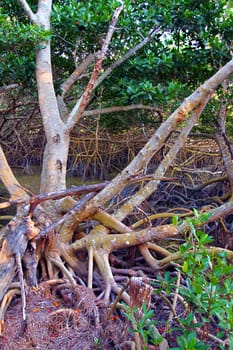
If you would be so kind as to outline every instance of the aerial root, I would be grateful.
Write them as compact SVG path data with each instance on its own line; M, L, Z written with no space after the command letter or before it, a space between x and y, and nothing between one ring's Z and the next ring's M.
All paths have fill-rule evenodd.
M106 251L102 249L103 250L98 249L100 250L94 251L94 257L100 272L105 282L105 291L103 301L103 303L108 304L109 304L110 300L110 294L112 290L115 294L119 294L120 293L122 288L117 285L114 278L109 261L109 252ZM125 292L121 294L121 298L128 304L129 304L129 295Z
M91 245L88 249L88 284L87 282L88 288L92 288L93 280L93 263L94 255L94 251L92 246Z
M2 334L4 326L4 318L6 311L12 300L15 295L20 295L21 293L20 288L12 288L14 289L10 289L4 296L1 303L0 312L0 334Z
M156 270L160 270L159 261L157 260L152 256L146 243L143 244L139 245L139 250L142 255L150 267L151 267Z
M61 259L59 255L57 254L53 254L53 256L48 256L49 261L55 266L59 268L63 275L66 276L70 283L71 283L72 287L74 287L76 286L76 282L72 276L72 275L68 269L66 268Z

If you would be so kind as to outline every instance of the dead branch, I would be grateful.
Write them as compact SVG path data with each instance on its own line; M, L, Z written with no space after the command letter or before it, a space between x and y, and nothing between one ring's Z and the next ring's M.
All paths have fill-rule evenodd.
M90 192L80 199L74 207L61 218L47 227L40 231L40 237L42 237L59 226L59 225L63 223L77 212L82 210L87 202L92 198L93 198L95 194L94 192Z

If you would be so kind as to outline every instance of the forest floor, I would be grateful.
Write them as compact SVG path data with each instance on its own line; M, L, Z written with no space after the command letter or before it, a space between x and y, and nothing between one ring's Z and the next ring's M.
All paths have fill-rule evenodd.
M28 289L27 294L27 305L26 309L27 319L25 323L22 318L22 305L20 297L15 297L6 314L3 333L0 337L0 349L5 350L14 350L12 349L25 350L39 349L58 350L62 349L71 350L98 350L123 349L121 350L134 349L131 342L134 338L130 323L121 310L115 310L111 312L109 307L99 304L95 297L93 291L83 286L78 285L75 290L67 289L62 298L48 282L42 282L38 288ZM179 334L178 325L174 319L173 322L172 331L166 331L166 322L171 311L166 302L159 296L153 295L150 310L154 311L153 322L160 333L164 335L171 347L176 345L176 338ZM185 313L183 305L178 305L176 309L179 314ZM148 349L158 349L158 346L148 345Z
M100 289L94 285L93 290L79 284L74 288L70 287L64 279L42 281L37 288L27 288L26 299L26 322L23 321L21 297L16 295L13 299L5 315L5 321L0 339L0 350L38 350L42 349L55 350L133 350L139 349L135 344L135 339L131 323L123 310L114 305L115 295L111 295L112 305L104 305L97 296L101 296ZM175 298L174 293L166 293L166 284L163 293L159 287L159 278L166 280L164 274L169 273L170 281L176 284L179 272L171 268L169 272L162 271L157 273L147 266L141 257L136 252L136 266L130 269L114 269L115 276L122 288L126 287L130 276L133 276L146 282L153 288L148 309L144 314L151 322L156 329L166 340L170 349L177 346L177 338L183 334L182 329L178 321L188 317L190 310L185 303L178 299L174 305ZM215 341L210 339L204 327L202 333L198 334L203 343L208 344L205 349L217 350L222 349ZM215 336L219 330L217 321L214 317L208 325L208 331ZM144 349L153 350L160 349L152 340L150 333ZM147 326L143 321L140 325L146 335ZM181 274L180 284L184 286L186 283L184 278ZM174 308L177 315L173 314L171 304ZM127 254L135 254L135 251L131 251ZM130 256L128 255L126 260L130 261ZM151 314L147 316L147 312L154 312ZM104 284L102 280L102 289L104 289ZM194 350L200 349L193 346ZM197 310L196 317L199 318ZM98 279L100 278L97 272Z

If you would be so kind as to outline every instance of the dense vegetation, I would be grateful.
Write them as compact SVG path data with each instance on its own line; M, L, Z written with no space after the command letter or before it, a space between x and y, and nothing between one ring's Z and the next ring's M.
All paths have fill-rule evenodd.
M45 348L126 349L224 349L233 347L232 298L232 262L233 152L231 144L232 120L232 60L233 20L232 1L195 1L189 0L173 1L112 1L10 0L0 6L0 140L0 179L10 195L10 200L2 199L0 209L16 206L16 214L1 233L0 270L1 328L6 315L6 331L1 344L2 348L33 348L40 345ZM33 194L15 178L12 169L18 165L26 172L32 171L32 165L40 166L40 194ZM67 189L66 180L69 174L97 180L113 179L107 182ZM13 314L22 313L27 327L14 337L11 329L20 327L20 318L14 319ZM9 308L9 317L6 311L13 298L21 294L23 303ZM44 298L44 313L37 305ZM25 298L24 278L29 287ZM32 287L40 283L36 294Z

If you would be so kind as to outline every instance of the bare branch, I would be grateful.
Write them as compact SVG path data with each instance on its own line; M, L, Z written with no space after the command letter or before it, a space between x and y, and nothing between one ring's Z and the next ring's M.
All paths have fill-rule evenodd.
M97 80L94 86L94 89L96 89L103 81L113 70L119 66L124 62L134 55L135 55L138 50L139 50L148 43L149 43L154 36L160 31L160 27L156 28L153 28L150 32L147 37L143 39L140 43L133 48L128 51L125 55L108 67L104 72Z
M164 175L176 156L179 151L184 145L187 138L194 125L196 124L201 113L209 100L208 96L203 103L194 110L191 117L187 122L176 141L157 168L155 172L155 179L149 181L146 185L142 187L132 196L130 198L123 206L118 209L114 216L119 220L122 221L134 208L138 206L155 191L160 183L161 179Z
M83 72L86 71L86 70L94 60L95 59L95 55L93 54L89 54L82 63L78 65L78 66L70 76L62 83L61 88L62 91L62 95L63 99L64 97L74 84L78 79Z
M103 44L102 49L99 56L99 60L102 62L106 55L108 48L110 42L114 32L115 31L116 23L121 12L123 8L123 6L121 6L116 9L112 18L112 20L110 24L109 29Z
M110 43L113 34L115 30L117 20L123 8L123 6L119 6L115 11L107 34L102 47L101 51L97 60L90 79L85 91L84 92L82 96L78 101L71 112L67 121L67 127L70 131L73 127L82 116L84 112L96 81L102 66L102 63L106 55L108 47Z
M118 106L100 109L85 111L83 114L83 116L91 116L105 114L119 112L126 112L132 110L138 109L142 109L151 111L156 112L161 115L161 111L156 108L152 106L148 106L140 104L131 104L133 105L123 106Z
M14 84L5 85L0 87L0 93L2 93L2 92L17 88L20 86L18 83L12 83Z
M26 197L26 198L18 196L18 199L12 199L12 200L0 203L0 209L9 207L13 205L24 204L30 204L30 212L33 212L36 206L45 201L50 200L56 200L61 199L65 197L72 196L76 195L77 196L92 192L98 192L108 185L111 181L106 181L101 183L79 186L74 186L68 189L62 190L56 192L44 193L37 195L32 194L32 198ZM147 180L156 179L153 175L148 174L146 175L142 175L129 177L128 180L129 183L136 183ZM4 175L2 170L1 161L1 146L0 149L0 166L1 180L4 181L4 178L2 178L2 174ZM27 192L27 190L19 184L17 183L16 187ZM168 177L164 177L159 180L172 180ZM4 168L7 167L5 163ZM10 177L8 174L8 178Z
M68 196L79 195L85 194L91 192L97 192L104 188L109 182L107 180L106 182L92 185L74 186L69 189L56 192L45 193L34 196L30 199L20 198L16 200L8 201L9 202L0 203L0 208L4 208L8 207L12 205L25 204L29 204L29 202L31 207L29 211L33 211L37 205L38 205L42 202L48 200L55 200L63 198ZM18 184L17 188L18 188L22 187ZM0 172L1 170L1 161L0 163Z
M61 218L53 223L49 226L40 231L40 237L42 237L49 233L50 232L55 229L61 224L65 221L71 216L72 216L78 211L82 210L88 200L90 200L95 194L95 192L92 192L88 193L80 199L76 205L68 212Z

